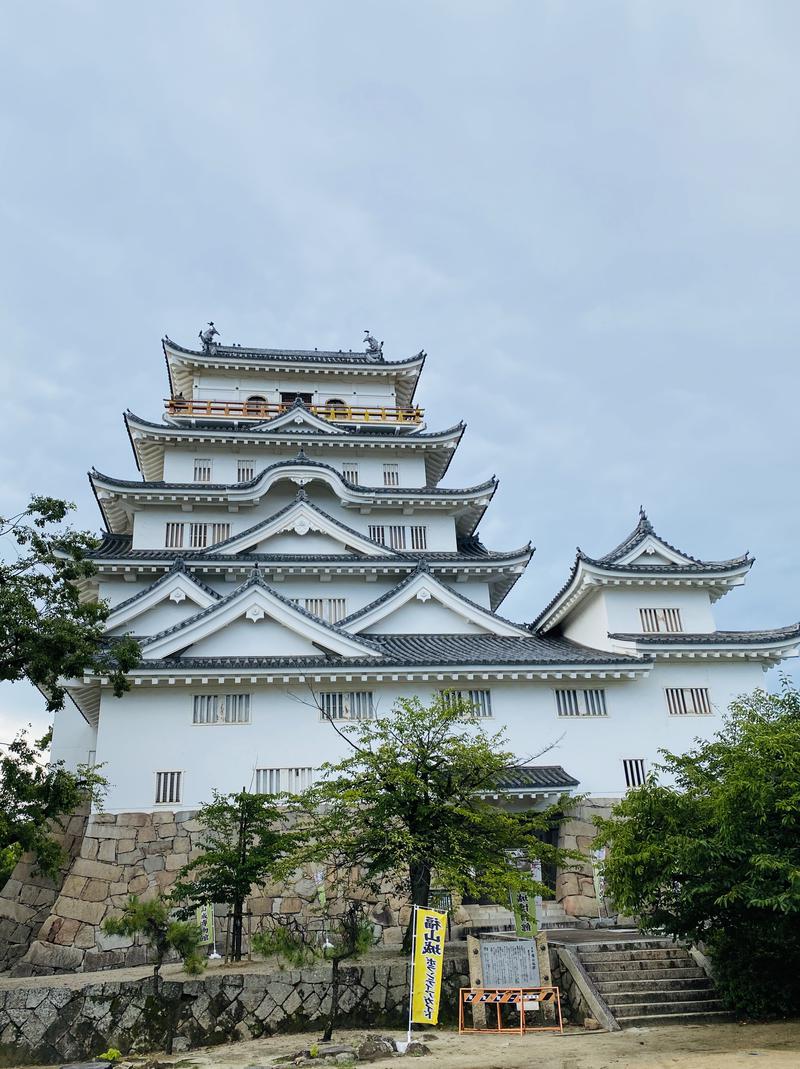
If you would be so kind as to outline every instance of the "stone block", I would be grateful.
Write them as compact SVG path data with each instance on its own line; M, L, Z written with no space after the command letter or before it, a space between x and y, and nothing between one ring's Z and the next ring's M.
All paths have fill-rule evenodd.
M116 860L117 846L117 841L113 839L103 839L97 843L97 860L104 862L113 862Z
M281 903L280 912L284 914L295 914L301 912L303 904L301 899L297 897L288 896L281 899Z
M98 880L88 880L79 897L81 900L91 902L104 902L109 896L109 885L106 881Z
M89 949L94 947L96 943L95 927L85 924L80 926L73 944L76 948L83 949Z
M143 813L132 812L128 813L121 813L116 815L116 822L118 827L130 827L141 828L150 822L150 815Z
M596 898L583 895L571 895L566 897L562 900L561 904L567 914L571 916L580 917L597 917L598 913L597 902Z
M60 898L54 908L54 912L59 916L85 922L91 924L99 924L106 912L106 901L90 902L67 898Z
M153 856L151 857L146 857L142 863L142 867L146 873L154 873L165 868L165 859L161 856Z
M70 972L77 970L83 964L84 952L75 948L36 941L30 947L25 957L26 964Z
M17 923L24 923L30 920L35 914L35 910L31 907L20 902L9 899L0 899L0 917L11 919Z
M118 853L125 853L133 851L136 845L136 838L126 838L118 840Z
M188 854L191 847L191 841L189 836L178 835L174 837L172 847L174 852L178 854Z
M93 951L87 951L85 955L84 964L84 970L88 972L119 966L124 963L124 955L122 951L107 951L103 952Z
M165 869L169 872L175 872L183 867L186 863L186 856L181 854L168 854L165 858Z
M140 828L137 835L137 842L140 846L155 841L157 837L155 830L151 825L147 825Z
M129 882L128 887L130 894L136 895L145 890L148 885L148 880L146 875L142 874L135 877Z
M124 935L110 935L103 932L102 929L98 929L96 935L96 946L98 951L109 951L125 949L132 947L134 941L132 936Z
M96 859L98 851L98 840L91 839L93 840L84 839L81 846L80 856L87 860L92 860Z
M76 860L72 867L73 874L112 882L116 882L120 880L122 876L122 871L119 865L102 863L98 861L89 861L81 857Z
M150 820L153 825L157 825L167 823L175 823L175 813L168 811L160 811L150 814Z
M132 850L124 852L120 851L117 855L117 860L119 864L127 867L135 865L142 860L142 852L139 850Z
M74 941L81 924L79 920L57 918L50 935L50 941L54 942L59 945L64 945L69 946L74 945Z

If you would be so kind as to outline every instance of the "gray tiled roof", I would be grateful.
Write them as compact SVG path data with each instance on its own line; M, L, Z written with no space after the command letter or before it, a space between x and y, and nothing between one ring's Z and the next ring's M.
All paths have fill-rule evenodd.
M740 564L750 559L747 553L737 558L725 561L707 561L696 558L672 545L656 533L644 510L640 509L639 520L633 531L616 547L608 553L598 558L590 557L579 550L580 557L590 563L597 565L615 565L651 535L669 549L687 559L687 564L645 565L647 569L671 570L694 566L694 570L720 570ZM629 567L637 572L644 569L638 562L631 565L623 565L617 567Z
M381 651L382 657L348 658L322 653L318 656L276 657L173 657L161 660L143 660L139 666L141 670L176 668L229 670L331 667L445 667L470 665L489 667L594 667L615 670L622 668L649 669L651 662L641 658L591 649L559 637L554 638L532 635L528 638L482 634L401 634L379 635L369 634L369 645ZM358 642L362 636L352 636Z
M609 633L609 639L634 642L640 645L660 646L665 645L679 646L684 645L747 645L766 644L788 640L800 639L800 622L783 627L762 630L718 631L703 633Z
M136 603L149 594L155 589L163 585L177 573L186 574L194 584L202 589L218 602L221 596L212 588L191 573L186 567L184 559L177 559L167 571L143 590L129 598L113 606L111 611L116 612L123 608L126 608Z
M188 435L195 434L198 430L235 432L250 437L262 437L268 439L284 433L294 436L299 432L283 432L279 430L271 430L266 422L258 423L254 422L243 426L241 421L233 420L208 420L192 419L191 426L185 426L147 420L128 410L124 415L128 419L162 433L182 432ZM338 428L344 432L335 436L336 441L362 438L366 436L382 437L399 443L411 440L426 440L447 438L459 431L463 432L466 425L463 421L453 426L436 432L407 430L402 436L389 432L385 427L370 425L359 426L357 430L346 428ZM309 428L301 433L306 437L315 437L323 444L329 444L332 440L330 435L323 431Z
M216 345L211 353L190 349L182 346L165 336L164 341L170 345L175 351L203 359L216 357L233 359L264 360L280 359L292 362L343 364L356 364L368 367L385 367L389 369L415 363L426 356L424 351L400 361L386 361L382 355L378 358L363 352L346 351L294 350L272 349Z
M524 791L532 789L541 789L550 790L562 788L571 788L579 785L579 781L565 772L562 766L534 766L521 765L508 767L495 782L495 789L502 791Z

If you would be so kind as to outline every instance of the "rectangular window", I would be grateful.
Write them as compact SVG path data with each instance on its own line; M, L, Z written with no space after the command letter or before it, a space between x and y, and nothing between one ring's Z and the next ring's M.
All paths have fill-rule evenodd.
M347 614L345 598L306 598L304 599L296 599L298 604L305 608L305 610L319 617L332 625L344 618Z
M605 690L601 688L583 689L559 689L554 690L559 717L602 717L607 716Z
M230 537L230 523L215 523L211 525L211 544L214 545Z
M385 486L399 486L399 467L398 463L383 463L383 477Z
M680 610L676 608L639 608L642 631L648 633L676 633L683 631L680 614Z
M385 527L382 525L369 525L368 530L368 537L384 546L386 544L385 539Z
M344 479L352 483L357 484L359 483L359 466L357 462L353 461L345 461L343 464L343 475Z
M668 712L671 716L694 715L711 715L712 711L708 688L665 688Z
M312 767L285 767L283 768L261 768L256 770L255 785L256 793L266 794L299 793L311 787L314 779Z
M190 523L190 548L206 548L230 537L230 523Z
M210 458L194 458L194 481L202 483L210 483L212 472L212 462Z
M182 794L182 771L165 771L156 773L156 785L155 804L172 804L181 802Z
M393 549L404 550L406 547L406 528L402 525L389 525L389 544Z
M194 695L193 700L193 724L243 724L250 723L250 694L229 694L227 695Z
M628 759L623 759L623 765L626 787L631 788L642 786L645 780L645 761L641 758L630 758Z
M471 704L474 715L479 718L489 718L493 717L490 690L448 690L440 691L445 705L449 705L453 702L460 700Z
M410 527L411 543L411 550L423 550L427 549L427 526L413 525Z
M167 522L166 528L165 544L166 548L182 548L184 537L184 523Z
M246 482L252 480L255 474L255 461L252 459L239 459L237 462L237 482Z
M327 720L371 720L375 718L374 699L372 692L327 692L318 695L320 711L320 719Z

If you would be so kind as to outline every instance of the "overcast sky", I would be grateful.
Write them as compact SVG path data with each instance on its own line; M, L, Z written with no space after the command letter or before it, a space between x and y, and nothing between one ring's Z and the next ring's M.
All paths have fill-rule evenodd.
M778 626L800 617L797 393L800 49L800 6L793 0L612 0L247 2L67 3L20 0L4 4L0 54L0 306L2 317L0 420L0 515L17 511L34 491L73 499L82 528L102 526L85 474L92 465L121 478L137 476L121 412L158 419L167 387L160 337L192 345L205 320L215 319L225 341L270 347L358 348L365 326L383 340L389 360L426 349L430 356L418 395L431 430L467 420L469 429L447 477L450 485L473 484L497 472L502 484L479 532L491 548L537 545L531 568L504 606L505 614L529 621L564 580L577 546L600 555L629 533L641 502L662 535L694 555L722 559L750 549L758 558L747 585L718 604L721 627ZM9 687L0 692L0 725L43 720L37 694Z

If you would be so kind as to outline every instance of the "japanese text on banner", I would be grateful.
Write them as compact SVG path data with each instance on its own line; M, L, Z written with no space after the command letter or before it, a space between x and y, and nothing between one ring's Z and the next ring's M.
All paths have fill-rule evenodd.
M213 906L211 903L202 905L196 909L196 923L202 933L198 945L202 946L211 944L213 939L213 929L214 917Z
M416 907L416 914L412 1003L412 1022L422 1024L438 1024L438 1017L447 917L445 912Z

